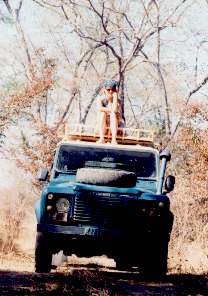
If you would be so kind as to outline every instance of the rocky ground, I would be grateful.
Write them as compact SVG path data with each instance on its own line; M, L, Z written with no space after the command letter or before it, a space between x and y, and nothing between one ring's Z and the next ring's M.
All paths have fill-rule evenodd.
M114 295L171 295L208 295L208 275L178 274L173 274L169 273L166 277L162 279L144 278L136 272L132 273L126 272L122 272L115 270L113 261L105 258L85 259L80 259L73 257L68 260L55 270L48 274L38 274L34 273L34 259L31 257L20 258L1 258L0 265L0 295L77 295L107 296ZM104 263L108 267L103 267Z

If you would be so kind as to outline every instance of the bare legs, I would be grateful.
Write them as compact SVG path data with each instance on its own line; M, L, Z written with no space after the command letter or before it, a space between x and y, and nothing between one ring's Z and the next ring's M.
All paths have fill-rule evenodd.
M106 133L107 125L107 116L106 112L100 112L99 117L100 117L99 134L100 138L98 142L99 143L105 143L105 139L104 138ZM111 143L113 144L117 144L117 140L116 140L118 128L118 122L117 117L115 112L111 112L110 115L110 127L112 136L112 140Z
M117 144L117 140L116 139L117 137L118 123L117 117L115 112L111 112L110 117L110 127L112 136L112 140L111 143L113 144Z
M105 143L105 141L104 137L106 132L107 124L107 117L106 112L100 112L99 117L100 117L99 121L100 119L99 126L99 132L100 140L99 138L98 143Z

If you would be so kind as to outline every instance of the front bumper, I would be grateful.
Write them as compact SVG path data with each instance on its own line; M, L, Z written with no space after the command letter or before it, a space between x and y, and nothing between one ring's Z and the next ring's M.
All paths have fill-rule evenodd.
M58 235L65 235L71 237L80 237L78 236L85 237L83 236L90 237L98 237L100 238L105 237L113 238L122 236L121 235L121 230L115 229L106 229L94 226L67 226L63 225L47 224L37 224L37 231L45 234Z

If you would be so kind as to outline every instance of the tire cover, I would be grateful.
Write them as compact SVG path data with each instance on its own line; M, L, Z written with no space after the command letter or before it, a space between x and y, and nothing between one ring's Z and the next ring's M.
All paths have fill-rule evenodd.
M136 185L136 182L137 178L135 173L122 170L103 169L101 168L79 168L77 172L76 178L76 182L80 183L96 185L99 185L115 187L132 187Z

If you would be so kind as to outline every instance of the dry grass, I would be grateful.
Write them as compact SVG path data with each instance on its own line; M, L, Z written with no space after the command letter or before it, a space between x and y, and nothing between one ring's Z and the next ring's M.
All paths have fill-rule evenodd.
M173 230L170 245L170 268L177 272L197 274L208 273L208 249L207 245L208 239L208 201L207 197L208 187L208 135L207 131L198 131L191 128L188 128L181 131L173 146L175 148L174 157L179 160L175 167L176 181L176 187L171 197L172 211L174 212L175 218Z
M34 272L34 258L31 256L29 256L23 252L19 252L19 254L13 252L9 254L0 254L0 261L1 271L5 270L19 272Z
M33 253L35 234L35 217L34 213L33 204L34 198L28 186L25 181L25 187L21 184L16 183L13 188L5 189L7 188L1 190L0 211L0 252L1 256L10 256L13 254L27 256Z
M175 218L173 230L171 238L169 253L170 257L170 268L177 272L199 274L208 272L208 250L207 246L208 238L208 228L207 217L208 201L205 199L206 193L202 185L189 183L187 180L183 180L183 176L178 176L178 180L181 180L171 197L172 207L172 211L174 212Z

